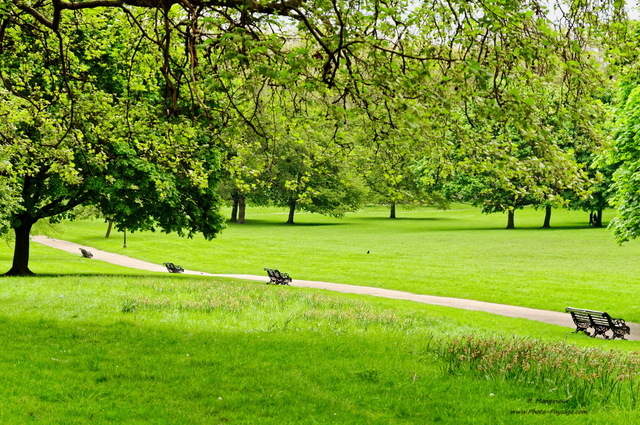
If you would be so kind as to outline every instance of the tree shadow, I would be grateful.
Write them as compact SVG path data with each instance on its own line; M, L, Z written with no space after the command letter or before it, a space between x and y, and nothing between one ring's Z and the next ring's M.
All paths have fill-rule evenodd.
M350 223L342 222L297 222L293 224L289 224L284 221L280 222L275 222L271 220L256 219L247 220L244 224L226 222L227 226L240 227L246 226L249 227L253 226L268 227L309 227L332 226L342 226L347 225Z
M456 218L436 217L398 217L394 218L384 217L361 217L352 219L354 221L376 221L390 223L402 221L412 222L410 221L421 222L426 222L449 221L456 221L460 220Z
M80 277L128 278L147 278L151 277L166 280L178 278L185 279L191 279L214 278L218 278L217 276L213 276L190 274L184 274L146 271L142 271L138 273L101 273L82 272L72 273L36 273L32 276L6 276L0 273L0 278L5 278L9 279L16 278L29 278L46 279L57 278Z
M606 226L599 228L594 228L585 224L576 224L574 225L564 225L554 226L547 228L540 226L533 225L531 226L517 226L514 228L509 229L504 226L476 227L478 228L467 227L456 229L451 228L443 229L433 229L434 231L441 230L459 230L482 231L501 231L499 230L519 232L520 231L545 231L550 232L555 231L578 230L606 230Z

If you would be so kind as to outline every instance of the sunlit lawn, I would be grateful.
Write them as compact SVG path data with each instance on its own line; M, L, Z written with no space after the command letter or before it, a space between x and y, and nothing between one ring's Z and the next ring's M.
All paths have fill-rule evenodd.
M454 370L444 354L455 337L472 334L482 338L539 338L559 348L566 342L579 346L616 348L622 358L639 343L597 340L568 333L568 329L529 321L414 303L236 281L229 279L167 275L150 277L114 275L23 278L0 278L0 368L0 423L78 424L83 423L143 424L459 424L534 423L568 424L591 423L628 424L640 417L632 404L639 391L616 387L616 379L603 388L614 395L604 402L600 391L584 393L583 379L569 387L558 386L566 377L563 368L540 379L535 373L527 375L532 382L503 375L503 364L487 378L463 367ZM540 362L552 363L554 353L560 348L543 349ZM585 371L599 370L597 363Z
M296 226L285 225L286 216L283 211L274 209L249 209L246 225L231 224L212 242L199 237L188 239L166 234L149 232L128 234L128 248L122 248L122 234L114 233L110 239L104 239L106 224L101 221L81 221L66 225L62 238L158 263L171 261L187 268L216 273L243 273L264 275L263 267L278 268L289 273L295 278L391 288L426 294L449 296L563 311L568 305L610 311L631 321L640 321L640 302L638 297L640 244L635 241L618 247L608 230L587 227L587 213L554 210L551 229L541 229L543 212L530 209L516 212L516 230L505 230L506 218L503 214L485 215L474 208L459 206L447 211L420 209L400 212L398 220L389 220L383 208L372 208L337 219L309 214L298 214ZM68 271L67 265L60 263L60 270ZM613 216L608 212L605 221Z
M626 353L637 350L639 342L596 339L570 333L571 329L520 319L422 304L236 280L141 272L32 244L32 270L47 276L35 278L0 278L0 369L0 423L237 424L534 424L635 423L640 417L635 405L640 383L617 379L621 371L605 372L611 368L601 360L611 358L633 368L639 366ZM461 208L449 211L418 210L402 212L400 220L387 220L383 210L370 208L341 220L300 213L297 226L285 226L281 210L250 210L248 225L231 225L213 242L154 233L128 234L128 248L122 248L122 233L105 240L106 225L100 221L67 223L59 237L158 263L172 261L194 270L264 275L263 266L278 267L298 278L393 288L563 310L568 305L607 309L629 320L637 320L635 291L638 243L617 247L606 229L587 229L583 213L556 212L553 230L540 230L541 212L519 212L516 231L503 230L505 216L482 216L476 209ZM479 346L495 347L485 363L497 362L485 373L450 349L464 335L474 335ZM501 355L502 351L530 355L530 345L541 348L534 361L551 369L538 372ZM0 266L9 267L12 251L5 244L0 250ZM578 368L575 377L567 380L567 367Z

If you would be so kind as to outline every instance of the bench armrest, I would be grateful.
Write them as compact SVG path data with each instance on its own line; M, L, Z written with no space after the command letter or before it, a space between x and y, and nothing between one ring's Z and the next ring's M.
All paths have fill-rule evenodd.
M611 318L611 321L616 325L621 326L626 325L626 321L621 318Z

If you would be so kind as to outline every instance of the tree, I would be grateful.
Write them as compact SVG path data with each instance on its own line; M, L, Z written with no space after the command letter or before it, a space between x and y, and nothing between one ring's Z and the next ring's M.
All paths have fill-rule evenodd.
M126 22L114 12L87 12L76 17L54 33L40 31L31 15L20 14L3 19L0 43L0 67L5 101L0 107L5 118L0 126L1 142L5 159L2 176L14 188L17 204L9 218L15 237L13 265L6 275L31 275L29 267L29 236L32 226L41 219L58 220L73 216L74 208L81 205L95 205L121 229L137 230L158 228L189 235L199 231L211 239L222 227L222 219L218 212L219 200L214 193L218 156L203 128L196 122L178 117L168 117L156 103L162 95L161 81L149 64L157 60L142 42L132 43L135 36L126 30ZM97 33L109 37L109 46L97 42Z
M235 114L258 136L260 144L283 141L282 151L300 154L298 177L285 178L282 189L295 190L303 206L326 186L335 188L317 204L335 205L337 190L351 175L341 172L344 162L334 149L347 139L336 136L349 122L349 108L362 105L373 91L392 101L391 110L400 110L409 98L455 126L450 133L473 135L454 143L466 152L487 153L495 158L503 147L500 143L474 144L490 140L477 130L489 128L484 122L496 119L505 128L515 128L524 141L539 122L531 87L538 87L550 66L564 65L563 82L568 99L580 97L592 79L590 53L586 50L608 19L620 10L620 1L604 1L595 9L587 2L559 3L559 26L551 25L552 12L536 1L489 1L431 0L411 9L405 1L288 0L273 2L218 1L100 0L74 1L5 2L0 5L0 71L9 109L4 109L2 143L19 147L8 158L13 167L3 167L8 187L17 189L19 206L12 216L12 225L20 235L18 262L11 273L28 273L24 238L33 222L44 217L65 217L75 205L96 204L125 229L159 227L166 230L204 231L209 238L222 226L212 188L218 177L219 148L213 144L226 124L237 122ZM322 99L324 115L314 112L307 117L292 116L287 108L279 110L271 133L264 133L234 102L234 87L253 84L255 89L246 91L258 104L265 81L278 81L272 91L300 110L300 100ZM256 71L239 75L240 85L224 84L232 80L226 62L239 69ZM283 61L291 66L285 69L263 65ZM345 191L341 202L347 206L353 197ZM337 175L336 186L322 179ZM498 141L505 141L506 132L500 129ZM280 157L273 156L270 164L280 164ZM323 178L310 186L313 177ZM298 34L303 45L295 45ZM286 83L290 90L279 90Z
M423 204L444 205L443 200L436 191L430 190L436 182L429 185L420 183L421 178L426 183L425 158L434 158L438 149L437 126L434 112L428 108L420 89L415 84L406 82L405 78L416 78L412 75L400 76L393 81L380 65L373 73L383 73L375 78L386 82L378 88L368 87L366 98L359 96L355 98L358 113L352 118L350 128L350 140L354 143L358 169L373 196L372 201L390 206L389 218L396 219L396 206L401 204L414 205Z
M274 204L288 208L289 212L287 223L294 224L295 211L300 210L340 217L346 212L355 210L361 206L364 190L348 161L349 156L342 143L341 131L335 128L336 123L331 117L325 118L321 100L297 103L295 99L283 95L278 104L270 103L270 109L279 111L274 115L280 117L273 123L274 127L271 134L269 150L265 152L268 158L268 195Z
M619 165L613 176L613 186L615 193L611 203L618 208L618 214L611 223L613 230L614 236L620 243L634 239L640 236L640 197L638 196L640 184L640 153L637 127L640 122L640 86L632 80L634 87L629 91L629 81L623 85L621 99L618 111L618 119L616 124L615 145L611 151L609 163Z
M592 95L602 84L602 63L594 46L603 45L603 36L610 30L608 19L617 16L619 4L607 3L600 9L585 10L578 4L564 5L560 2L555 3L556 16L541 4L510 2L499 9L488 7L480 12L473 2L452 14L437 31L425 26L433 34L429 39L446 40L449 34L447 28L454 27L459 35L455 43L438 42L430 50L460 61L452 61L439 69L443 80L455 82L456 86L446 92L449 103L447 107L456 123L450 126L452 137L458 138L449 145L447 157L456 161L453 189L458 194L483 206L485 212L508 212L508 228L514 227L514 211L526 205L559 205L566 203L561 194L570 189L584 197L586 174L569 149L565 149L568 134L557 123L569 122L575 128L587 127L589 121L601 119L588 104L593 101ZM432 17L438 9L424 12L425 16Z

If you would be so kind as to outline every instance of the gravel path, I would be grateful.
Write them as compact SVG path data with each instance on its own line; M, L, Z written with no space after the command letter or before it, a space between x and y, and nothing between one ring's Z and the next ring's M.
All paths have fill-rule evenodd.
M359 294L403 300L407 300L429 304L491 313L509 317L528 319L575 329L575 327L569 314L560 312L543 310L464 299L416 294L407 292L371 287L293 279L291 286L295 286L328 290L345 293ZM71 242L51 238L43 236L33 236L33 241L47 246L80 255L79 247L89 250L93 255L93 259L99 260L122 266L156 272L168 272L164 266L100 250ZM249 280L268 281L268 276L263 276L236 274L214 274L189 270L185 270L184 274L195 275L228 277ZM631 335L627 335L628 340L640 340L640 324L627 323L631 329Z

